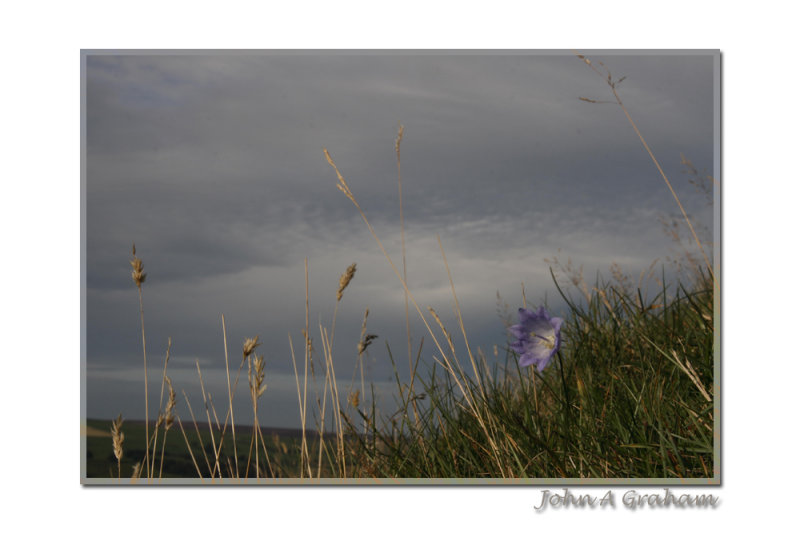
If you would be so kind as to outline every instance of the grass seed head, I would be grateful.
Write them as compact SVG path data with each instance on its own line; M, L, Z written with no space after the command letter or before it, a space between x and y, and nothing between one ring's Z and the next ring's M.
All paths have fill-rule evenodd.
M360 389L348 394L348 403L355 408L359 408L358 407L360 403L359 397L360 395Z
M351 281L356 271L356 263L352 263L347 269L345 273L341 275L339 282L339 287L337 291L337 302L341 300L344 291Z
M395 143L395 150L398 158L399 160L400 154L400 145L402 141L404 132L404 126L401 124L399 127L398 134Z
M360 211L360 208L346 181L339 171L332 159L327 149L323 149L326 158L328 162L334 169L337 175L338 180L337 187Z
M265 363L263 357L256 355L252 360L252 367L248 367L248 378L250 385L252 395L257 399L264 393L267 387L264 383L265 371Z
M358 345L358 356L362 355L368 347L369 347L373 340L377 338L378 336L374 334L367 334L363 339Z
M124 434L121 430L123 420L120 413L117 418L113 420L111 429L113 448L114 455L117 460L121 460L123 453Z
M142 466L141 462L137 462L135 465L134 463L131 479L132 482L138 480L141 474Z
M143 264L141 260L136 255L135 243L132 248L133 258L130 262L133 269L132 272L132 278L136 284L138 288L141 288L141 284L145 281L146 277L146 273L143 272Z
M436 311L430 306L428 306L428 310L430 314L431 314L442 331L447 339L451 351L455 356L455 349L454 344L452 340L452 337L446 329Z
M246 338L243 344L243 360L248 358L252 354L256 347L262 344L258 342L259 338L259 335L254 338Z
M165 375L165 379L169 390L169 395L168 402L166 408L166 412L164 418L165 430L169 430L173 424L175 417L176 395L169 377Z

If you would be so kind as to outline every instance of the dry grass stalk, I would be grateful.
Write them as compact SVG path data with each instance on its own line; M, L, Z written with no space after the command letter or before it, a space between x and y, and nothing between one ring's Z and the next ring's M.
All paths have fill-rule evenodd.
M619 327L622 327L622 324L608 298L604 290L599 288L594 288L595 292L600 296L601 301L604 305L611 316Z
M305 330L303 331L304 339L304 387L303 391L302 432L301 459L304 452L305 454L309 478L313 477L312 476L310 460L306 437L306 428L308 371L310 362L311 350L311 340L308 334L309 328L309 277L308 258L306 257L304 262L305 272ZM301 463L301 472L302 470L302 461Z
M305 408L300 388L299 375L297 368L295 354L291 334L288 332L288 336L294 372L296 381L296 385L301 422L303 426L302 431L302 437L300 457L300 478L304 478L305 474L306 456L305 427ZM309 477L311 476L309 472Z
M442 331L445 337L448 342L450 350L453 356L455 356L456 352L454 344L453 345L452 337L447 330L443 324L437 312L430 306L426 307L435 321Z
M163 398L165 385L167 378L166 372L170 355L171 345L171 338L168 338L168 346L167 346L162 375L161 391L159 401L159 416L154 429L153 451L152 456L151 472L154 472L154 467L156 455L156 449L158 428L163 422L163 418L161 414L161 410L163 403Z
M618 288L620 288L625 295L632 297L634 296L632 280L628 274L624 272L621 266L615 262L611 263L610 270L612 277L616 283Z
M243 344L243 357L238 370L231 395L234 399L236 393L241 373L244 363L257 346L262 345L258 342L259 336L254 337L256 338L246 338ZM228 424L228 420L232 417L232 413L229 405L229 407L221 432L219 448L216 455L220 454ZM229 404L232 405L232 398ZM212 479L214 475L212 472Z
M159 409L160 409L163 401L163 397L166 379L166 371L168 363L170 357L171 345L171 337L168 337L168 345L166 351L164 363L164 367L162 373L162 381L160 397L159 404Z
M467 405L466 407L474 416L485 433L493 453L494 458L501 473L505 472L504 471L498 452L497 442L496 438L487 425L487 419L490 426L494 427L485 399L485 395L481 386L481 393L483 398L483 402L479 403L473 394L471 388L465 387L468 379L455 354L455 350L451 337L445 328L438 315L432 307L427 308L436 321L448 340L455 363L454 367L450 359L442 352L443 359L440 360L434 356L434 360L447 370L451 375L462 394ZM479 380L476 367L473 359L473 369L475 370L476 380ZM478 407L484 407L485 417L484 417Z
M357 360L354 369L353 375L351 379L350 392L348 395L348 403L356 408L359 406L357 401L354 406L350 398L352 394L352 389L355 382L356 373L360 371L361 391L366 395L363 367L363 355L374 339L379 336L366 333L366 328L369 311L366 307L363 320L359 340L357 347ZM364 431L366 435L367 430L366 421L364 421ZM358 401L358 394L354 399Z
M323 149L326 158L328 162L334 169L337 175L339 182L337 186L355 206L368 228L384 256L387 260L401 283L409 299L414 306L418 314L438 349L441 354L446 357L443 349L426 318L419 305L410 291L405 280L397 268L378 237L360 205L359 205L346 182L336 166L327 150Z
M229 365L228 359L227 338L224 315L222 315L223 340L224 344L224 349L226 369L226 373L228 388L229 407L230 411L232 438L233 436L234 461L236 478L239 478L238 469L238 459L236 441L234 416L232 403L233 401L233 396L231 388ZM246 359L246 355L242 360ZM222 437L220 441L222 444Z
M149 453L149 447L150 443L149 434L149 425L148 384L147 369L146 346L143 312L142 285L146 278L146 273L143 272L143 265L141 260L136 255L135 243L132 244L132 252L133 258L130 263L133 269L132 276L138 290L141 327L144 367L145 389L145 419L146 441L146 453L145 464L148 470L148 479L150 474Z
M486 400L486 396L482 382L475 361L470 345L468 341L461 311L452 277L440 237L438 234L437 238L439 245L443 260L449 280L454 301L454 305L459 324L475 377L484 400Z
M267 389L267 385L264 381L264 372L265 366L263 356L253 362L253 368L255 371L254 388L256 400L255 399L254 415L256 415L255 426L261 442L261 447L264 453L264 457L267 461L267 469L269 470L270 476L275 477L275 473L272 468L272 463L269 458L266 445L264 442L264 436L261 432L261 424L258 419L258 401Z
M551 271L554 266L560 272L561 276L554 272L554 276L563 280L563 276L566 276L567 280L580 291L588 303L591 302L592 294L585 281L583 270L583 264L579 267L574 267L571 258L567 258L567 262L566 266L562 265L557 256L551 258L545 259L545 263L551 266Z
M212 415L213 415L216 426L218 432L221 432L221 428L213 400L213 398L211 394L209 392L208 397L208 404L211 410Z
M341 419L341 407L332 356L334 337L339 303L345 290L352 280L356 271L356 263L352 263L340 277L337 292L337 298L334 308L330 337L320 323L320 331L323 342L323 355L325 359L326 371L326 386L324 390L321 421L324 427L324 410L327 391L330 386L332 400L335 404L333 414L334 423L337 430L337 437L338 457L343 473L345 468L343 437L343 431ZM320 471L321 463L321 455L318 464L318 477ZM320 436L322 447L322 430Z
M384 247L362 209L356 200L349 187L333 161L328 151L323 149L325 155L328 162L334 169L337 175L339 182L336 187L341 191L351 200L361 216L384 256L387 260L398 278L402 284L405 291L434 342L443 358L448 364L446 367L456 381L456 383L464 396L467 397L469 393L465 389L449 362L447 355L438 340L420 307L410 291L405 280L386 251ZM485 426L483 419L472 401L468 397L467 401L472 412L479 422L487 435L487 439L493 444L494 441ZM505 471L499 459L495 454L495 459L501 472ZM496 453L496 447L492 448Z
M117 418L113 420L111 429L113 452L118 464L118 481L121 477L121 459L123 455L123 445L125 437L123 432L121 431L123 419L120 413Z
M458 373L451 363L451 359L442 353L443 357L441 360L434 356L434 361L438 363L450 374L465 400L467 407L473 414L480 424L484 421L477 409L474 398L469 389L465 387L466 381L466 376L456 358L453 358L456 362Z
M307 360L304 373L310 371L311 375L313 381L315 381L316 376L314 363L313 358L314 349L313 342L313 338L310 337L306 329L302 329L301 334L304 340L305 344L305 349L307 357Z
M218 450L211 421L209 406L210 401L205 391L202 375L199 364L199 360L196 360L196 366L200 382L204 405L207 416L207 421L213 449L215 452L215 462L211 477L213 481L215 474L219 474L220 478L222 478L221 470L219 462L219 457L222 444L222 439L220 439L220 446Z
M491 415L488 410L484 388L468 341L454 285L447 260L444 252L440 237L437 236L454 299L454 305L467 349L468 354L483 402L479 404L472 393L472 389L463 387L461 383L467 384L466 376L457 359L451 337L447 335L453 357L461 377L456 376L455 370L446 357L444 358L447 364L445 368L449 370L464 394L469 407L475 416L485 433L500 471L505 476L495 437L487 426L486 421L492 426ZM447 333L437 314L429 306L429 309L442 330ZM484 407L486 414L485 418L480 414L479 407Z
M642 304L647 301L649 301L649 297L647 287L643 287L643 279L652 279L654 276L654 268L659 261L656 257L651 263L648 268L642 270L639 275L637 287L643 290ZM651 305L650 308L651 309L658 305Z
M255 460L256 476L258 477L260 472L259 461L258 442L260 436L269 472L274 475L262 436L260 430L260 426L257 413L258 409L258 400L266 390L268 386L264 383L265 375L265 362L263 356L254 355L248 362L248 383L250 389L254 421L253 425L254 429L253 438L255 445ZM248 459L245 477L249 473L250 457L250 453L248 453Z
M399 127L398 134L395 143L395 148L397 159L398 185L398 193L400 213L401 233L401 252L403 267L403 280L407 285L407 269L405 239L402 182L402 178L400 164L400 147L404 133L404 128L402 124ZM404 292L404 299L407 339L407 343L409 366L409 372L413 374L410 322L409 312L408 295ZM416 404L416 402L413 404L416 422L419 419ZM411 382L413 388L413 376ZM411 395L414 396L412 391Z
M713 204L713 185L719 185L719 182L710 174L708 174L704 169L704 175L702 178L697 169L689 159L685 158L684 154L680 153L681 163L686 167L686 171L681 171L690 176L689 182L704 195L709 206Z
M256 427L262 448L262 452L267 462L266 469L262 468L259 476L266 478L268 476L272 478L276 478L276 473L273 469L269 455L260 425Z
M171 382L168 376L165 377L169 392L167 404L163 418L164 430L164 435L162 439L162 443L161 458L159 472L159 480L161 479L163 471L163 466L165 446L168 431L173 425L175 418L176 395Z
M203 476L201 471L197 463L187 436L182 426L180 418L176 414L176 419L178 423L180 429L183 436L189 453L193 463L196 469L201 482L203 484Z
M605 75L586 57L576 52L577 57L586 63L592 70L605 79L611 90L618 104L624 113L646 151L651 158L677 204L702 255L705 261L706 267L711 274L715 287L719 292L719 287L717 279L710 262L691 222L691 221L670 182L658 161L624 105L617 91L617 86L626 78L623 77L616 81L612 81L612 75L608 69L603 63L598 61L598 65L602 67L605 71ZM587 98L582 100L590 101Z
M682 258L676 258L672 260L677 270L681 273L685 272L692 278L695 283L702 283L702 274L701 261L693 251L685 245L678 219L674 217L659 217L665 232L681 249ZM713 186L719 183L704 170L702 176L692 162L680 153L681 163L685 168L681 173L689 176L688 182L700 193L704 196L707 206L713 206ZM699 229L705 231L703 247L713 250L713 242L708 229L700 225Z
M319 479L321 475L322 455L324 447L324 440L325 422L327 395L329 382L326 377L323 381L323 395L321 405L320 404L319 396L317 396L317 403L319 410L320 417L319 424L319 448L317 472L317 478Z
M485 373L487 377L492 377L492 372L488 364L488 360L486 356L481 347L478 347L477 351L478 351L479 360L483 363Z
M212 468L207 455L201 433L198 426L190 403L187 395L183 389L181 394L183 394L193 422L200 445L201 450L203 454L209 473L213 480L213 473Z
M331 330L330 338L323 339L323 354L325 358L326 369L330 369L328 360L332 361L333 342L339 303L343 295L344 290L346 289L352 280L356 271L356 263L352 263L340 277L337 292L337 299L334 307ZM338 410L338 388L335 388L335 382L331 384L331 391L332 395L336 392L337 408ZM326 372L326 380L330 379ZM320 323L320 330L322 334L322 326ZM336 417L336 412L333 417Z
M672 355L674 360L685 374L689 377L692 382L707 402L712 402L712 399L702 384L700 378L688 359L689 358L685 358L685 363L680 360L676 351L673 348Z
M325 330L320 323L320 332L323 343L323 353L325 358L326 368L326 380L331 392L333 419L333 423L335 426L337 438L337 458L339 461L342 472L342 477L346 479L346 466L344 454L344 435L341 414L342 413L340 399L332 357L332 333L329 338L326 328ZM324 414L322 419L324 423Z

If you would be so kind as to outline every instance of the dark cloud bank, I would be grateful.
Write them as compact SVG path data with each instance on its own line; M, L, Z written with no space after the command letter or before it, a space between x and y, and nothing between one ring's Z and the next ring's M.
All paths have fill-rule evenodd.
M521 282L530 302L560 304L544 258L570 259L592 276L615 262L633 274L676 251L657 218L677 213L674 201L618 105L581 103L579 96L607 101L611 96L604 81L571 54L541 55L262 53L119 55L89 53L85 59L86 414L91 417L144 418L138 298L128 265L133 240L145 266L144 309L152 380L158 381L168 336L172 339L171 377L192 398L200 398L194 360L199 360L208 386L223 405L225 382L221 314L225 313L229 350L236 364L243 338L260 334L268 365L263 424L296 427L299 421L288 335L299 348L305 320L305 257L309 262L312 335L319 339L319 322L329 329L339 276L351 262L359 268L339 307L335 341L336 371L343 384L350 384L363 311L370 307L369 331L381 336L370 350L369 374L379 385L391 378L385 342L403 359L406 353L403 289L351 203L335 188L336 178L321 149L327 147L395 262L401 264L395 138L399 121L406 127L401 152L409 286L422 306L432 305L456 331L450 289L436 235L441 236L471 341L492 355L492 346L505 344L503 324L496 312L498 291L513 309L521 303ZM712 229L712 212L681 173L680 154L710 172L713 165L713 55L598 55L617 77L627 76L619 92L685 203L701 225ZM424 333L420 321L412 320L415 347ZM429 364L433 346L427 339L423 351Z

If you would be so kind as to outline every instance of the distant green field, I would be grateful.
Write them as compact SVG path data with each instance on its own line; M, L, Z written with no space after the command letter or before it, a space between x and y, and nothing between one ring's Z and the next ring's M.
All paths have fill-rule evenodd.
M154 471L156 478L161 471L161 478L198 478L198 468L204 477L209 477L214 464L214 455L211 437L206 424L199 427L199 435L193 424L183 424L183 429L186 433L186 439L177 423L168 431L163 451L163 472L162 467L162 445L164 434L163 429L159 429L156 449ZM300 431L262 429L264 446L259 442L259 466L263 476L270 476L270 472L278 477L294 476L298 471L300 451L300 438L291 435ZM101 437L87 436L86 478L118 478L117 461L113 453L111 436ZM135 463L145 461L145 430L143 422L125 421L122 428L125 436L121 469L123 478L131 477ZM237 456L239 461L239 475L244 477L253 433L251 427L236 425ZM231 432L228 427L220 455L223 476L227 477L234 468L234 453ZM111 420L88 419L87 426L92 429L108 432L111 426ZM253 452L250 463L249 476L255 477L255 457ZM188 451L186 440L187 438L197 467ZM269 464L264 460L264 447L269 455ZM219 432L215 430L215 442L218 448ZM153 460L152 444L150 450L151 464ZM151 442L153 432L151 423Z

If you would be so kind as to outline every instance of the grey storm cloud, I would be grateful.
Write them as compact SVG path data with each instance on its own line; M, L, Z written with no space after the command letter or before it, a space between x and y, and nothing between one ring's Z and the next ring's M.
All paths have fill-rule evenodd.
M175 373L191 373L196 358L216 377L224 364L220 314L225 313L230 351L236 352L244 338L259 334L275 376L293 377L287 336L298 346L305 321L305 258L309 260L312 334L319 338L319 322L329 328L338 277L352 261L359 269L340 306L336 329L337 377L350 376L364 309L370 307L370 330L382 337L372 349L374 379L382 383L390 378L385 342L397 356L406 354L402 287L352 204L336 188L336 176L321 151L327 147L396 265L402 265L395 142L399 122L405 127L401 156L409 286L416 298L453 322L452 297L437 238L441 238L472 342L491 352L491 345L505 343L504 327L496 312L496 292L517 307L523 282L529 301L558 301L545 258L571 258L592 274L615 262L636 274L675 248L658 221L677 212L673 199L618 105L580 102L580 97L602 100L613 98L604 80L571 54L275 52L113 54L98 52L85 55L85 123L86 373L87 415L109 417L133 403L123 391L142 375L138 301L128 262L134 240L148 276L143 291L148 348L161 359L169 336L175 350ZM627 76L619 88L623 100L699 225L711 229L711 211L682 174L681 153L702 170L712 171L714 150L714 66L712 54L628 54L597 55L617 78ZM415 347L425 333L418 318L412 317ZM292 426L291 416L273 415L268 424ZM291 397L274 401L289 407Z

